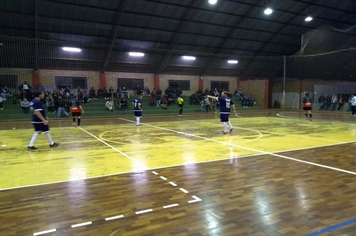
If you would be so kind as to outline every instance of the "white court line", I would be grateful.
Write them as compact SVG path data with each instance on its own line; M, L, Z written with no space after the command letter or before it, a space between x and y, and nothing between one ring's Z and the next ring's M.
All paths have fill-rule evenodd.
M168 183L175 187L178 185L173 182L170 182Z
M6 145L2 145L2 147L6 147Z
M55 232L56 232L56 229L51 229L49 230L43 231L34 233L33 236L36 236L50 233Z
M190 193L188 191L183 188L178 189L184 193Z
M356 172L349 171L329 166L319 164L302 160L285 156L274 153L259 150L242 146L224 142L196 135L192 134L189 135L202 139L215 142L229 146L237 147L242 149L249 150L251 151L274 156L303 163L316 166L333 170L337 171L354 175L356 175ZM177 133L177 131L157 126L151 125L150 124L142 123L144 125L152 127L159 129ZM121 118L118 119L129 121L127 122L135 122L133 121ZM339 144L333 144L336 145L341 145ZM285 152L289 151L290 150L286 150ZM354 142L349 142L352 143Z
M159 177L163 180L167 180L168 179L163 176L161 176Z
M154 171L152 171L153 174L158 175L158 173Z
M195 199L187 202L189 203L193 203L202 201L203 200L195 196L191 196Z
M113 220L117 219L122 218L125 216L123 215L116 215L118 216L114 216L106 218L104 219L107 221Z
M82 226L90 225L93 223L90 221L88 222L86 222L77 224L71 225L71 228L81 227Z
M114 147L106 142L97 137L84 129L79 126L76 127L80 129L84 132L101 142L114 150L127 158L143 167L145 170L150 169L147 166L136 160L132 158L126 154L119 150Z
M170 205L163 206L164 209L169 208L175 207L180 205L178 204L172 204Z
M150 209L146 209L148 210L144 210L135 212L135 214L141 214L149 212L152 212L154 210Z

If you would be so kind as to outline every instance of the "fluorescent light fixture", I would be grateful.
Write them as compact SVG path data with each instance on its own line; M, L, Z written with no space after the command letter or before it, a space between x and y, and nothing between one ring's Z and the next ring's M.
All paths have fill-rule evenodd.
M213 5L217 3L217 0L209 0L209 4Z
M228 60L228 63L231 64L237 64L239 62L236 60Z
M67 47L63 47L64 52L65 51L74 52L81 52L81 49L79 48Z
M266 10L265 8L264 14L268 15L272 14L273 10L269 8L267 8Z
M183 59L186 60L196 60L196 58L192 56L183 56Z
M305 18L305 21L309 22L313 20L313 18L309 16Z
M143 57L144 55L144 53L138 52L129 52L130 57L131 56L138 57Z

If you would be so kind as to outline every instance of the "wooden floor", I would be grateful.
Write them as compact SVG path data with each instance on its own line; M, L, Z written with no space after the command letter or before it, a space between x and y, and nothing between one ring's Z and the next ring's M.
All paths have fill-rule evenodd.
M217 134L221 127L215 115L189 115L178 118L174 116L160 117L144 117L142 127L136 127L131 117L118 119L84 120L81 128L70 126L69 120L51 121L53 139L62 143L58 149L50 149L42 136L35 144L41 149L34 151L25 150L33 131L28 123L1 123L0 142L0 235L108 235L308 235L335 225L323 235L356 235L356 222L337 227L337 225L355 218L356 200L356 126L353 122L355 118L340 114L315 114L312 122L300 119L300 113L279 113L279 118L275 112L239 113L240 118L231 118L235 129L232 135L221 136Z

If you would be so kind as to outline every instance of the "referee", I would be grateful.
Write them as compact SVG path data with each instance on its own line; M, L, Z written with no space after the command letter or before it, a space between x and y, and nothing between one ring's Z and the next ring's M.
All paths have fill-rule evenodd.
M178 101L179 111L179 116L182 116L183 112L184 101L182 97L178 97Z

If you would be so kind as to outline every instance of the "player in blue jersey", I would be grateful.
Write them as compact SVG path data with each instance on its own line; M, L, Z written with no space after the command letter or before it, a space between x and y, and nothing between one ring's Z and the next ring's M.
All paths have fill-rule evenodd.
M48 119L45 114L45 111L40 100L44 99L44 95L42 91L37 91L35 94L35 99L32 100L30 104L32 109L33 109L32 124L34 125L35 132L32 138L28 147L28 149L37 149L34 145L35 142L38 137L41 133L44 133L50 145L48 146L52 147L56 147L60 144L58 143L53 142L51 136L49 132Z
M142 117L142 95L140 95L133 101L134 109L134 115L136 118L136 124L137 126L141 126L140 121L140 120Z
M217 100L220 104L219 108L220 110L220 121L223 125L223 132L222 130L221 134L226 134L228 133L228 129L229 127L229 132L230 134L233 130L233 128L231 122L229 121L229 117L231 110L231 106L233 109L233 111L236 115L236 111L235 106L232 99L229 96L228 98L228 94L225 90L223 93L222 91L221 97L216 97L208 95L207 97L213 99L213 100Z

